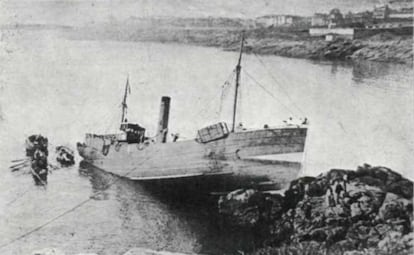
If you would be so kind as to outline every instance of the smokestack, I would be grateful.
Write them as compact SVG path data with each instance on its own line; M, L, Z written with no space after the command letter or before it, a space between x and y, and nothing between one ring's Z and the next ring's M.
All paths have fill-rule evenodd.
M171 101L170 97L165 97L165 96L161 98L160 112L158 124L157 137L157 142L164 143L166 142L168 130L169 111L170 107L170 101Z

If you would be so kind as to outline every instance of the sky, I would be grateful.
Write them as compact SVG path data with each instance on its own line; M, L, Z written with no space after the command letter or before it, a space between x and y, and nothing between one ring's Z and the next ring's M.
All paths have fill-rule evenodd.
M17 1L13 0L0 0L0 23L5 24L21 23L32 24L82 25L103 22L107 21L110 17L121 20L133 17L169 16L192 17L203 17L214 16L248 18L252 18L269 14L292 14L309 16L316 12L326 12L335 7L340 8L343 12L351 10L354 11L372 9L374 5L383 3L386 0L253 0L165 0L23 0Z

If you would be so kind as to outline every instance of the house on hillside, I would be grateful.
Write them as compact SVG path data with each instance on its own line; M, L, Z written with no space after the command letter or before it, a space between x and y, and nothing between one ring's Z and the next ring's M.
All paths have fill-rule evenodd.
M390 0L386 3L388 3L390 9L400 10L403 9L412 9L414 6L414 2L411 0Z
M339 9L335 8L331 10L328 16L328 27L332 28L335 27L340 27L343 25L344 21L343 15L342 14Z
M311 22L311 26L314 27L327 27L329 23L328 16L328 14L319 13L315 13L312 17Z
M373 13L368 11L364 11L366 12L360 12L356 13L348 12L344 17L344 26L349 27L364 27L368 25L372 24L373 20Z
M389 17L390 11L390 7L389 9L388 5L377 5L379 6L375 6L373 13L373 19L376 21L387 21Z
M338 38L349 39L354 39L355 33L355 29L353 28L318 28L314 27L316 28L310 28L309 31L309 35L313 37L324 37L326 41L330 41L334 40Z
M301 25L306 23L306 18L298 16L292 15L267 15L265 16L257 17L256 22L259 26L268 27L292 26L296 26Z
M396 21L413 21L414 12L413 8L401 8L403 9L395 10L390 10L389 17L387 17L391 20Z

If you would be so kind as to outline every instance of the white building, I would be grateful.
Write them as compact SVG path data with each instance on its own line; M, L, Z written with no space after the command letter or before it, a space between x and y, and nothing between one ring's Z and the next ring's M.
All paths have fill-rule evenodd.
M267 27L274 26L290 26L295 25L301 22L303 19L302 17L291 15L265 15L267 16L257 17L256 22L260 25Z

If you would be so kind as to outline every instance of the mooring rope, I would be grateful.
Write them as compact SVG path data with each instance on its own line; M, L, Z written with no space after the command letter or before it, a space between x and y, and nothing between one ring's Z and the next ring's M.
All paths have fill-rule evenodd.
M21 193L12 200L7 203L6 206L9 206L16 202L17 200L21 198L28 192L33 188L31 187L25 190L25 191Z

